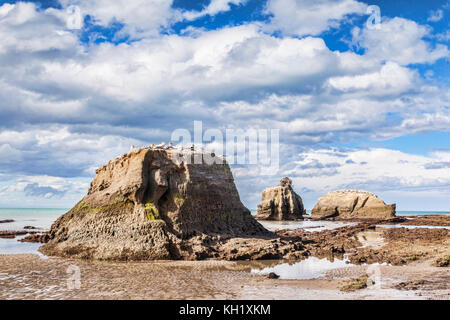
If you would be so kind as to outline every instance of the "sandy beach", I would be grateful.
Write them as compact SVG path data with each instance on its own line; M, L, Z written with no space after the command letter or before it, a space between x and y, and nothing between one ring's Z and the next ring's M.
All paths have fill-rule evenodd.
M253 301L230 316L242 318L262 300L270 300L272 314L264 308L266 319L279 318L281 309L301 318L303 310L347 314L344 304L328 308L318 301L319 309L298 300L349 300L347 304L364 306L363 313L348 307L355 316L386 313L387 308L365 307L360 300L450 300L450 0L421 1L309 0L141 0L115 1L57 0L9 0L0 2L0 297L0 302L17 312L17 300L35 300L49 312L42 300L115 300L99 310L103 317L123 300L154 300L141 304L152 318L155 310L178 315L177 319L212 317L212 307L189 308L188 304L210 304L205 300L225 300L231 306L248 299ZM403 318L410 309L394 301L395 308ZM292 311L275 306L291 304Z
M0 255L0 299L147 299L151 300L168 299L345 299L450 299L450 271L446 268L431 267L428 261L402 266L394 266L382 265L378 267L380 283L354 292L343 292L338 289L346 279L354 278L366 273L369 266L351 266L330 271L320 278L309 280L291 280L269 279L265 276L251 273L250 269L259 267L260 262L183 261L135 262L122 263L102 262L90 262L78 260L55 258L44 258L31 254L24 255ZM80 289L70 286L72 273L68 272L75 267L80 269Z
M0 239L0 299L139 299L149 300L172 299L257 299L265 300L294 299L304 300L315 299L417 299L450 300L450 268L444 264L438 267L435 262L450 255L449 215L431 217L424 216L407 219L405 221L379 225L376 221L371 222L311 221L276 223L263 223L286 240L302 242L306 256L290 260L225 261L217 260L191 261L162 261L122 262L87 260L71 258L48 257L36 251L43 244L17 241L23 239L24 235L11 239ZM270 271L279 275L278 279L269 278ZM350 290L343 290L350 285Z

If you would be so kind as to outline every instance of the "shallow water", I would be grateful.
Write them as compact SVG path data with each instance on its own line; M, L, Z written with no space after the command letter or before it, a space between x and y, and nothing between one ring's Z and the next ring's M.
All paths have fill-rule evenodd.
M252 273L265 275L273 272L280 276L280 279L287 279L291 280L296 279L302 280L315 279L322 277L329 271L341 268L345 268L353 265L348 263L344 260L334 259L333 263L327 259L321 259L314 257L310 257L306 259L295 263L282 263L274 266L261 269L251 269Z
M32 226L40 229L47 230L51 227L51 225L57 218L69 210L65 209L0 209L0 220L12 219L15 221L11 223L0 223L0 230L22 230L26 226Z
M298 221L259 221L265 228L271 231L274 231L278 229L287 229L291 230L298 229L304 229L305 231L318 232L316 231L330 230L342 227L349 226L357 225L358 224L353 222L331 221L323 221L303 220Z
M399 216L412 216L429 215L439 215L450 214L450 211L396 211L396 215Z
M32 226L44 231L49 229L54 221L60 216L69 210L65 209L0 209L0 220L11 219L16 220L11 223L0 223L0 230L4 230L9 231L13 230L20 231L26 226ZM336 229L340 227L356 225L357 223L352 222L332 221L321 221L304 220L300 221L259 221L263 226L272 231L279 229L302 229L306 231L316 232L326 230ZM18 254L29 253L40 254L37 250L41 244L31 243L25 243L16 241L22 237L17 237L14 239L0 239L0 254ZM450 229L450 227L432 226L417 226L395 225L379 225L380 228L397 228L401 227L410 228L441 228ZM397 213L400 215L444 214L442 212L437 212L419 211L415 212L407 211L402 211ZM322 263L327 265L327 262Z
M450 226L435 226L417 225L410 225L392 224L387 224L385 225L376 225L377 228L384 228L388 229L395 228L401 228L414 229L418 228L435 229L445 229L450 230Z
M398 216L411 216L430 215L435 215L450 214L450 211L398 211L397 209L396 214ZM307 216L305 217L310 217L311 213L312 210L306 210ZM257 210L256 209L252 209L251 211L254 216L257 212Z
M37 254L41 255L41 253L37 251L39 250L37 249L43 244L39 243L19 242L18 240L23 238L26 236L18 236L14 239L4 239L0 238L0 254Z

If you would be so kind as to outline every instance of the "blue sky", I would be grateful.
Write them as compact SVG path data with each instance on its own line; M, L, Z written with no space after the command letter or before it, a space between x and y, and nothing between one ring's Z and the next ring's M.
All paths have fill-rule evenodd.
M51 0L47 1L0 1L0 180L0 207L70 207L85 194L96 168L116 156L129 150L131 144L140 145L169 140L174 129L181 128L192 130L194 120L202 120L205 128L233 128L280 129L280 169L268 176L262 176L259 166L236 166L232 168L242 200L250 208L255 208L265 187L277 184L281 176L290 176L309 209L323 193L340 188L357 188L375 192L388 202L397 202L399 210L450 210L450 58L448 46L450 39L450 1L441 1L271 0L215 0L193 1L176 0L124 1ZM381 23L377 29L367 25L369 5L380 7ZM69 13L68 8L79 8L80 28L73 28L74 15Z

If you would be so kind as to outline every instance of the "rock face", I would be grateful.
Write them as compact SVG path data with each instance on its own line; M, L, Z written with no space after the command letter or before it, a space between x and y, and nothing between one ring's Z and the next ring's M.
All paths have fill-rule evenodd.
M284 243L255 220L241 202L228 164L190 164L186 161L176 162L172 161L176 149L140 149L113 160L98 170L86 196L68 212L56 220L48 234L49 241L39 250L48 255L70 256L89 259L124 260L181 259L203 259L207 258L242 259L276 258L281 257Z
M395 204L389 205L375 195L366 191L346 190L332 191L320 198L314 208L313 208L311 217L314 219L323 219L332 217L336 217L344 219L358 218L379 219L389 219L395 217L396 206Z
M274 220L278 221L302 219L305 211L301 197L293 191L292 182L289 178L283 178L278 186L266 189L262 192L262 201L258 206L256 218L262 220Z

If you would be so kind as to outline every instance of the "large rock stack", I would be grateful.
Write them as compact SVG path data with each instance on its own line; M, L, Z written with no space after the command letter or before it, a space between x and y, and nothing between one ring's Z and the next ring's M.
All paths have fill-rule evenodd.
M366 191L350 190L337 190L329 193L320 198L312 211L311 217L314 219L324 219L334 217L345 219L359 218L364 219L390 219L395 217L396 208L395 204L388 205L374 194Z
M302 198L294 192L291 179L286 177L281 180L279 186L268 188L263 191L262 196L262 201L258 206L256 218L262 220L274 220L278 221L303 219L303 215L306 213L303 205Z
M282 257L281 250L288 251L276 236L262 227L252 216L250 212L241 202L228 164L191 164L187 161L176 162L173 154L181 151L174 149L141 149L130 153L111 161L97 171L97 176L93 179L87 195L71 210L56 220L48 234L49 240L40 250L47 255L70 256L89 259L125 260L176 259L198 259L211 258L234 259L253 259Z

